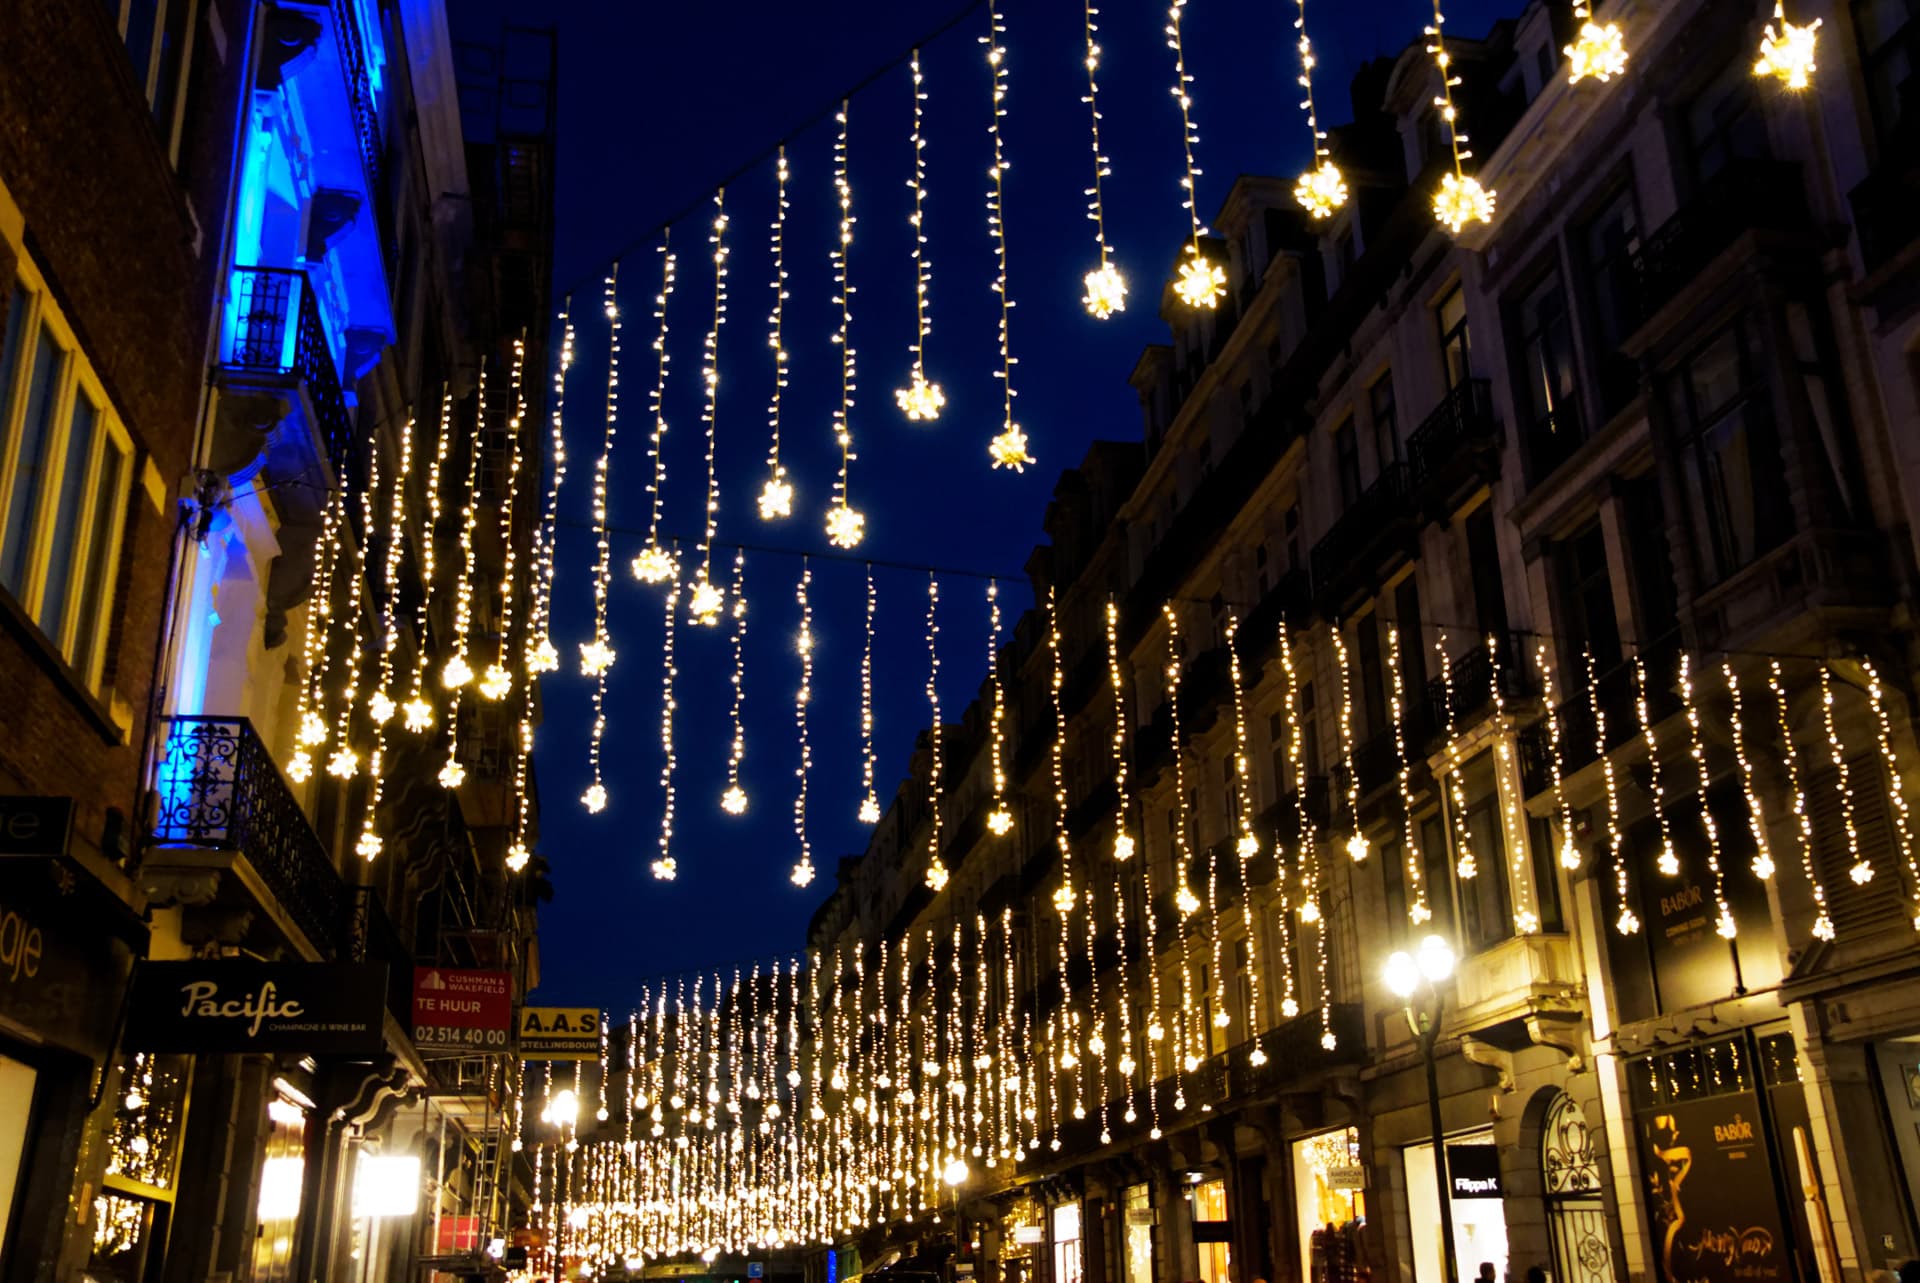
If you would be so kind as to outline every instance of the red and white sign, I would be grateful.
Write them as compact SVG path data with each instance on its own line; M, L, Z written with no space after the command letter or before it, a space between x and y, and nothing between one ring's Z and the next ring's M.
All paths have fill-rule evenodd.
M505 971L417 966L414 972L413 999L414 1041L419 1048L448 1047L503 1049L509 1045L512 1025L511 974Z

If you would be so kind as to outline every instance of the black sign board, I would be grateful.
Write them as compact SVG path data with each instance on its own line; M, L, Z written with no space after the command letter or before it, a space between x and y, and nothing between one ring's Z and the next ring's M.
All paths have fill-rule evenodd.
M145 930L123 901L86 871L66 860L0 859L0 1019L99 1061L106 1055L127 972L136 950L144 951Z
M67 852L72 827L73 803L71 798L7 795L0 795L0 857L39 856L64 856Z
M1498 1148L1490 1144L1463 1144L1446 1146L1446 1158L1451 1196L1454 1200L1471 1199L1502 1199L1504 1195L1501 1179Z
M372 1054L382 1050L388 967L377 963L274 963L223 959L206 961L148 963L136 974L125 1037L129 1050L192 1053L295 1051L311 1053Z
M1661 1248L1657 1261L1663 1283L1792 1283L1795 1274L1775 1190L1775 1180L1757 1095L1749 1091L1711 1098L1660 1105L1639 1115L1638 1128L1648 1178L1649 1208Z

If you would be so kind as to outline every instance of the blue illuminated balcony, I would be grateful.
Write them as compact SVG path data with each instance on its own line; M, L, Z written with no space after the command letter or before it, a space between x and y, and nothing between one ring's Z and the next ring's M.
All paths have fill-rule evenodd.
M276 394L295 401L311 433L316 450L326 458L336 478L353 476L358 450L334 357L311 284L305 272L274 268L240 267L233 269L221 330L218 360L221 384L229 389Z

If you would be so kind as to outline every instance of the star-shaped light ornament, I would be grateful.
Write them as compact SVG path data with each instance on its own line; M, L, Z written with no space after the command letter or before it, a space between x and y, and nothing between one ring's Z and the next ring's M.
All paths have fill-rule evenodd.
M1290 1019L1298 1016L1300 1009L1297 999L1288 997L1283 1000L1281 1007L1283 1017Z
M1027 437L1017 424L1010 424L990 442L989 450L993 468L1009 467L1016 472L1022 472L1024 467L1035 462L1027 447Z
M1837 934L1830 917L1823 911L1817 918L1811 929L1811 934L1816 938L1827 941L1833 940Z
M691 592L689 602L689 615L694 623L704 626L715 626L725 603L724 593L702 571Z
M774 476L765 482L758 498L759 517L765 522L790 517L792 509L793 487L779 476Z
M895 390L896 402L909 420L920 422L931 422L937 419L946 402L945 394L939 385L928 381L919 372L915 372L909 386Z
M1330 1030L1323 1032L1320 1042L1323 1048L1328 1051L1333 1051L1337 1049L1338 1043L1337 1036Z
M517 873L525 869L530 861L530 852L523 842L516 841L509 846L505 859L505 865L509 871Z
M861 802L857 816L859 822L867 824L877 824L881 817L881 810L876 796L870 793Z
M1013 828L1013 816L1003 805L990 812L986 820L986 826L991 834L997 837L1006 835Z
M1563 49L1569 63L1571 82L1577 83L1590 76L1604 83L1624 73L1628 58L1622 31L1616 23L1599 24L1589 20L1583 23L1574 42Z
M369 716L376 725L384 725L391 720L397 709L397 705L385 691L377 690L369 697L368 704Z
M1176 905L1183 916L1190 915L1197 911L1200 906L1200 902L1190 887L1182 886L1176 894Z
M937 858L929 865L926 875L926 883L929 888L936 892L944 890L949 880L950 874L943 861Z
M1456 870L1457 874L1461 879L1470 880L1477 876L1477 862L1471 852L1466 852L1461 855L1457 863Z
M720 806L725 813L736 816L744 814L748 806L748 796L738 784L729 787L723 794L720 801Z
M1641 924L1637 916L1629 910L1623 909L1616 923L1617 930L1624 935L1632 935L1638 933Z
M1215 309L1226 293L1227 281L1224 269L1209 260L1195 246L1181 265L1173 287L1176 296L1187 306L1197 309Z
M1735 939L1737 935L1737 927L1729 911L1723 909L1716 920L1716 933L1723 938L1730 940Z
M318 712L309 711L303 714L299 731L296 737L296 743L303 746L314 746L324 743L328 734L328 727Z
M582 796L582 802L590 813L597 814L603 811L607 805L608 797L607 791L601 783L595 782L589 786Z
M672 856L652 861L650 868L652 875L656 880L671 881L677 877L677 860Z
M1565 837L1560 848L1559 856L1562 867L1569 870L1577 870L1581 862L1580 852L1570 832Z
M1363 863L1366 859L1369 852L1369 845L1365 836L1357 832L1349 836L1345 844L1345 848L1351 860L1355 863Z
M1328 158L1314 168L1302 174L1296 183L1295 192L1296 201L1316 220L1325 220L1345 204L1348 198L1348 189L1342 171Z
M826 529L829 542L835 547L845 549L856 547L863 540L865 519L863 514L843 502L830 509L827 516Z
M1088 312L1096 319L1105 320L1115 313L1124 311L1127 287L1124 277L1111 263L1104 263L1085 274L1084 283L1086 291L1083 302Z
M1763 35L1759 58L1754 67L1755 76L1772 76L1789 90L1800 91L1809 87L1816 66L1815 49L1821 20L1817 18L1804 26L1786 22L1783 4L1776 3L1773 23L1769 23Z
M474 675L472 669L463 655L456 653L447 662L443 668L441 676L442 685L448 689L459 689L472 681Z
M604 637L598 637L592 641L580 644L581 668L582 675L590 677L599 677L609 669L616 658L616 654Z
M1470 222L1491 223L1497 193L1484 189L1476 178L1449 173L1443 176L1441 186L1434 196L1434 210L1438 220L1456 235Z
M1251 858L1259 853L1259 840L1255 834L1248 832L1241 835L1238 839L1236 845L1236 855L1242 858Z
M1515 919L1516 927L1519 933L1524 935L1533 934L1539 930L1540 922L1538 915L1528 909L1516 913Z
M1755 876L1763 881L1771 879L1776 871L1775 864L1769 852L1763 848L1752 858L1750 866Z
M408 700L403 707L403 724L408 731L418 733L423 732L432 726L434 721L432 705L422 697L416 695Z
M498 701L504 698L511 690L513 683L511 674L503 665L496 663L488 666L481 678L477 688L480 694L489 701Z
M452 789L458 788L464 783L466 772L464 766L456 759L449 756L438 775L438 781L443 788Z
M356 844L356 852L366 861L370 862L376 859L382 850L382 839L369 828L362 832Z
M1055 910L1063 914L1069 912L1075 903L1075 897L1074 890L1070 883L1064 883L1055 890L1052 896L1052 902Z
M1680 872L1680 864L1678 856L1669 839L1664 845L1657 859L1657 865L1659 872L1666 876L1677 876Z
M1299 912L1301 921L1308 924L1318 923L1321 919L1321 913L1317 901L1309 899L1303 903Z
M650 543L631 561L631 570L635 577L644 583L657 585L665 582L673 577L677 568L672 553L656 543Z
M559 653L549 637L543 636L529 647L526 657L526 665L530 674L539 674L557 671L559 664Z
M1266 1052L1256 1045L1249 1055L1249 1063L1256 1067L1264 1065L1267 1061Z
M1121 833L1115 836L1113 854L1115 861L1124 862L1132 858L1136 851L1136 842L1130 834Z
M1873 880L1875 872L1871 865L1868 861L1862 860L1853 865L1849 872L1851 879L1856 885L1865 886Z
M790 881L797 887L803 888L809 886L814 879L816 874L815 866L808 860L802 860L794 866L790 873Z
M295 752L288 765L287 772L290 778L297 783L303 783L312 776L313 762L311 755L304 747Z
M336 778L349 779L356 773L358 765L357 755L350 747L342 744L327 761L327 772Z
M1418 902L1409 909L1409 917L1411 922L1416 925L1423 925L1432 918L1431 908L1423 902Z

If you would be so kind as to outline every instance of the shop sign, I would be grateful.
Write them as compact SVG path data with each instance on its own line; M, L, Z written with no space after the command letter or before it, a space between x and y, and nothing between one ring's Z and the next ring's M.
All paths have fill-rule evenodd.
M1015 1244L1035 1245L1044 1241L1044 1231L1042 1227L1037 1225L1021 1225L1014 1228L1013 1237Z
M65 860L0 860L0 1014L8 1023L96 1060L105 1057L131 952L116 923L135 921L124 902L89 874Z
M137 971L129 1004L126 1043L130 1050L188 1053L279 1052L370 1054L383 1050L387 968L383 963L266 963L249 960L221 960L147 963Z
M413 978L413 1039L422 1050L445 1047L486 1050L506 1050L512 1030L511 975L506 971L416 966Z
M1649 1208L1662 1246L1658 1261L1664 1283L1791 1283L1796 1274L1786 1242L1758 1097L1750 1091L1671 1104L1640 1114L1638 1128L1649 1181Z
M1135 1207L1127 1209L1126 1216L1127 1224L1138 1226L1154 1226L1157 1222L1157 1216L1154 1208L1148 1207Z
M1364 1169L1360 1164L1329 1167L1326 1173L1326 1184L1328 1189L1343 1191L1358 1191L1365 1188Z
M527 1060L593 1060L599 1057L601 1014L598 1008L524 1007L521 1012L518 1024L519 1056Z
M71 798L6 795L0 795L0 857L64 856L67 852L72 827L73 803Z
M479 1216L441 1216L437 1223L436 1238L436 1253L446 1255L479 1250L481 1226Z
M1446 1146L1447 1165L1451 1195L1455 1199L1500 1199L1504 1197L1500 1174L1498 1149L1494 1145L1473 1144Z

